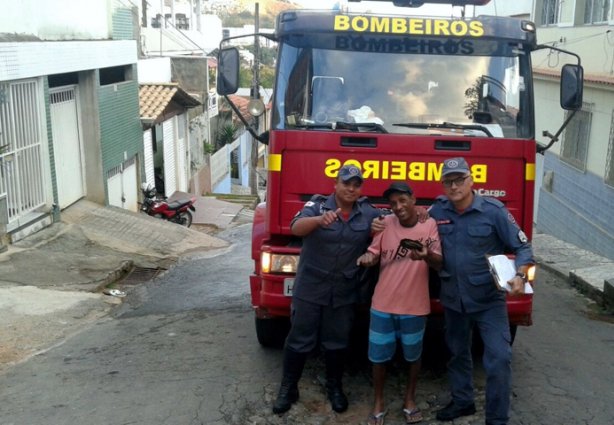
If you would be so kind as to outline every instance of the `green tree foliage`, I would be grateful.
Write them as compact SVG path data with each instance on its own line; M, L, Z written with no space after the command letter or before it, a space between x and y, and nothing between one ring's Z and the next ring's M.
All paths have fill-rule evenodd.
M250 87L252 86L252 82L253 74L252 69L247 67L241 67L239 75L239 86L242 87Z
M266 66L261 68L260 73L260 85L265 88L273 88L275 73L275 68L273 67Z
M229 13L221 15L222 23L222 27L242 27L245 25L254 25L255 19L255 15L251 12L246 10L239 13ZM274 28L275 24L275 17L265 14L260 13L259 22L260 27L265 28Z
M270 66L261 66L260 71L260 85L265 88L273 88L275 73L275 68ZM240 69L240 87L251 87L252 85L253 72L252 68L245 66Z
M259 59L261 64L269 66L274 66L275 61L277 53L277 48L272 48L260 46L260 52ZM255 52L255 45L249 45L244 48L254 55Z

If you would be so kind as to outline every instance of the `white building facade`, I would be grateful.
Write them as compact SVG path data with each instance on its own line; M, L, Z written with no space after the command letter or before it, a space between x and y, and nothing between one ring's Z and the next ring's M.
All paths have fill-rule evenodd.
M537 230L545 232L583 248L609 258L614 258L614 221L611 216L614 209L614 0L534 0L532 17L537 26L538 43L547 44L574 52L581 57L585 77L583 107L570 122L560 139L540 158L536 191L539 201L537 209ZM562 65L566 62L574 63L574 58L554 52L545 51L533 55L533 64L535 75L534 87L536 96L536 130L538 142L545 145L550 140L541 136L542 130L554 131L567 115L559 106L558 76Z
M111 204L137 211L138 176L141 152L136 74L137 46L131 9L117 0L95 0L84 2L77 0L22 1L5 4L0 15L0 152L0 193L6 196L2 216L7 218L6 230L12 242L18 240L58 219L62 210L82 198L102 204Z

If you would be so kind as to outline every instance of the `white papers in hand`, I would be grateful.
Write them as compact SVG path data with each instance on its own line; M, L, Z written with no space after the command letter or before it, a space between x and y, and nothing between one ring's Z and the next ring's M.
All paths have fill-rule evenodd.
M487 258L490 270L493 277L498 288L505 291L510 292L511 288L508 282L509 280L513 279L516 273L516 268L513 260L504 255L496 255L492 256L488 256ZM524 294L533 294L533 289L530 283L525 282Z

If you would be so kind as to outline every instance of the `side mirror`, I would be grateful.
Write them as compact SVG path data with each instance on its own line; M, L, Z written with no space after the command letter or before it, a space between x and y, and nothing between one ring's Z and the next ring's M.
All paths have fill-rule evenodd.
M566 110L578 110L582 108L583 92L583 68L579 65L566 64L562 68L561 72L560 101L561 107Z
M238 89L239 83L239 66L240 68L239 52L237 48L233 47L229 48L220 49L218 55L217 93L221 95L227 95L235 93Z

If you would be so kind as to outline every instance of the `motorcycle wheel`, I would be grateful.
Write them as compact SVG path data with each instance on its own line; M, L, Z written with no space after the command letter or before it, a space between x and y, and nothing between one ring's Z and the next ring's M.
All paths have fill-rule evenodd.
M186 227L190 227L192 223L193 219L192 213L190 211L181 212L178 218L178 223Z

